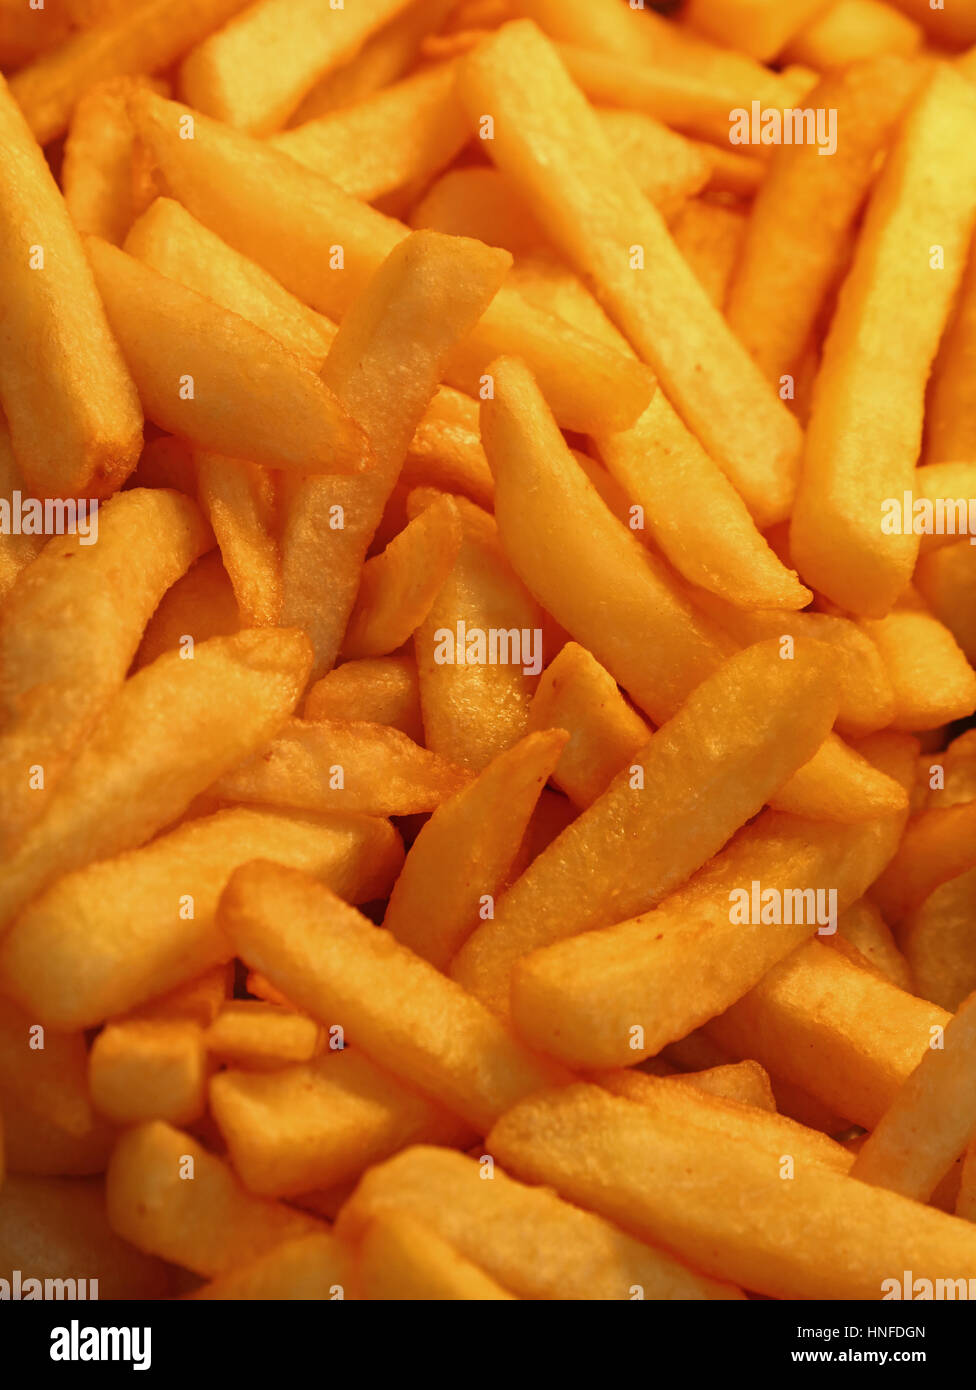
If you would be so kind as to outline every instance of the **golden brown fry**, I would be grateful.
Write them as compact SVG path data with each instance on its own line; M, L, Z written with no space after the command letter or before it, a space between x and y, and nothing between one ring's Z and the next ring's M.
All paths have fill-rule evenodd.
M415 662L408 656L391 656L344 663L317 682L307 694L303 716L310 721L349 721L359 718L371 723L385 724L400 730L416 743L424 743L418 680Z
M214 549L195 564L164 596L148 625L133 665L134 672L149 664L166 651L188 646L185 639L190 636L195 643L216 636L228 636L240 630L239 612L235 595L218 549Z
M360 1246L356 1272L357 1296L370 1300L389 1301L502 1301L513 1297L475 1263L460 1254L457 1249L429 1228L407 1214L396 1212L376 1218L367 1229Z
M139 1021L108 1024L97 1037L89 1056L88 1082L93 1104L101 1114L123 1126L159 1119L179 1126L199 1119L206 1107L207 1060L202 1028L188 1021Z
M164 95L165 87L141 77L110 78L88 89L77 105L65 145L61 178L66 206L80 235L95 235L119 245L152 196L150 180L140 177L134 130L128 112L128 100L133 91L147 84Z
M200 502L210 521L235 592L242 626L274 626L280 619L282 597L278 545L274 534L275 512L274 481L261 465L213 454L198 452L193 456L197 469Z

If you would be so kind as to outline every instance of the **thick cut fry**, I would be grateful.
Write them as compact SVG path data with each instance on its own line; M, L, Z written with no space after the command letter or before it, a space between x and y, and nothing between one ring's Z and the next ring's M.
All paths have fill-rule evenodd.
M541 792L569 737L563 730L547 724L547 732L534 732L492 761L474 782L436 810L416 839L392 893L382 925L417 954L443 970L504 887Z
M380 1068L356 1048L331 1051L306 1065L284 1067L269 1074L231 1069L213 1078L210 1089L211 1110L242 1181L250 1191L267 1196L292 1196L319 1188L329 1188L358 1178L368 1167L417 1142L463 1147L474 1142L473 1130L446 1110Z
M409 234L407 228L375 211L267 145L199 116L194 141L179 136L183 107L142 93L133 102L133 118L174 198L236 249L256 261L315 310L340 318L395 246ZM532 365L561 424L572 429L622 429L631 425L650 400L651 384L646 368L524 303L517 294L503 288L470 334L463 353L448 366L447 375L452 384L477 393L481 374L500 352L518 353ZM438 316L428 313L432 327Z
M106 1216L106 1204L101 1182L96 1179L10 1176L4 1185L0 1213L0 1266L8 1279L13 1270L22 1270L25 1277L56 1280L53 1297L108 1300L154 1300L174 1295L173 1271L161 1261L143 1254L113 1231Z
M872 889L871 896L889 923L896 924L918 907L942 884L976 867L976 800L954 806L932 808L921 813L909 826L893 861Z
M276 1070L286 1064L309 1062L322 1048L321 1029L313 1020L273 1004L247 1000L227 1002L207 1030L204 1038L207 1050L224 1061L248 1068Z
M677 1073L671 1078L678 1084L691 1086L706 1093L775 1113L777 1109L769 1074L756 1062L744 1061L739 1063L719 1064L697 1072ZM618 1081L625 1077L639 1075L635 1069L613 1073Z
M937 71L913 103L875 189L824 352L807 439L801 486L792 520L791 548L802 577L845 609L878 619L888 612L908 583L919 549L915 534L886 534L882 528L885 500L910 491L921 440L925 384L961 274L976 214L976 95L966 81L946 67ZM929 259L944 255L944 269L933 269ZM876 408L881 394L888 405Z
M89 1027L135 1007L230 959L230 946L216 928L215 917L219 895L234 869L256 857L284 863L321 878L343 897L361 903L385 895L400 869L403 853L398 834L385 822L341 815L319 818L240 808L187 823L145 847L64 876L26 910L0 948L0 970L4 991L19 997L38 1019L59 1029Z
M362 564L396 482L411 439L433 395L450 351L486 310L510 263L505 254L469 240L463 242L430 232L417 232L394 248L342 324L324 369L324 379L365 431L373 453L373 469L368 477L345 484L306 479L287 500L283 540L284 615L310 633L316 653L315 674L323 674L335 663L360 584ZM388 390L391 379L397 380L397 391Z
M41 496L59 498L92 491L101 496L116 489L136 465L142 441L142 416L136 390L110 329L79 239L54 179L7 85L0 76L0 264L4 285L4 331L0 348L0 399L9 427L15 457L29 489Z
M472 1157L442 1149L415 1146L369 1171L341 1211L336 1233L357 1242L373 1220L390 1213L404 1212L423 1222L519 1297L535 1299L631 1300L638 1292L648 1299L740 1299L739 1290L693 1273L670 1255L634 1240L608 1221L563 1201L547 1187L523 1185L495 1166L490 1180L480 1181L478 1164Z
M742 50L763 61L771 60L777 56L790 38L829 7L831 0L795 0L784 6L780 0L689 0L684 17L692 28L718 43Z
M750 1056L857 1124L873 1128L924 1054L937 1028L944 1028L950 1016L938 1007L911 996L819 942L809 942L773 969L731 1009L708 1025L708 1033L735 1056Z
M89 1057L89 1087L94 1107L103 1115L123 1126L161 1119L177 1126L199 1119L205 1110L207 1070L203 1031L198 1025L183 1021L135 1021L110 1024L98 1035Z
M137 0L115 16L74 37L17 74L10 86L38 142L43 145L63 133L80 98L98 81L112 77L162 71L190 47L246 6L249 0Z
M513 1297L479 1267L427 1226L405 1213L393 1212L379 1217L368 1227L359 1249L356 1271L356 1285L359 1298L377 1301L492 1301L507 1300Z
M743 350L677 250L660 216L645 199L607 140L599 122L565 70L556 51L530 22L507 25L463 61L457 87L470 119L477 123L486 109L494 113L495 137L489 146L493 160L507 173L548 233L581 275L592 280L615 320L659 377L670 399L743 496L757 520L768 525L789 515L802 443L799 427Z
M791 1299L842 1298L876 1300L885 1292L885 1281L910 1265L915 1273L931 1278L972 1277L976 1266L976 1233L956 1219L861 1184L820 1164L799 1165L792 1181L783 1182L779 1164L750 1143L731 1143L696 1126L662 1116L591 1086L573 1086L521 1102L495 1125L486 1142L490 1151L527 1181L554 1185L565 1198L595 1209L645 1240L659 1241L715 1278L731 1279L768 1296ZM835 1258L825 1264L820 1243L806 1238L813 1223Z
M566 729L570 738L550 779L582 810L602 795L621 768L633 761L652 733L650 727L623 697L612 677L584 648L569 641L542 675L529 712L529 730Z
M403 188L408 193L423 187L455 158L469 139L468 124L454 94L455 72L453 64L443 64L422 70L398 84L272 138L270 144L313 171L323 175L354 196L369 202Z
M520 1096L563 1077L560 1069L530 1054L491 1014L453 982L305 876L262 863L237 870L221 899L220 920L241 959L267 977L296 1003L327 1026L337 1022L378 1063L437 1100L481 1131Z
M924 37L921 27L884 0L833 0L828 8L810 23L793 35L783 51L784 60L824 72L889 54L912 57L922 45Z
M160 1121L127 1129L114 1150L106 1178L107 1215L114 1231L137 1248L207 1277L228 1273L285 1241L323 1232L322 1224L303 1213L247 1193L227 1163L209 1153L188 1134Z
M691 695L677 715L654 736L637 757L640 776L625 768L605 791L528 869L499 903L493 920L481 924L452 963L452 975L499 1013L508 1013L510 974L517 961L532 950L646 911L710 858L820 744L837 711L828 671L814 648L793 662L781 662L775 644L761 644L733 657Z
M857 1155L851 1174L863 1182L889 1189L920 1202L927 1202L956 1159L964 1153L976 1129L976 1076L976 997L970 995L950 1021L938 1043L929 1048Z
M899 923L897 940L909 964L917 993L948 1011L954 1011L965 997L976 988L976 870L971 870L936 889L923 904Z
M660 562L609 512L570 453L525 365L507 358L493 364L494 397L482 407L482 439L496 482L496 517L503 544L513 567L544 608L596 657L655 722L668 718L692 689L718 666L725 651L721 636L695 614ZM572 516L576 524L568 529L562 522Z
M308 472L358 472L370 464L368 445L361 431L310 366L257 327L97 238L88 238L87 248L112 327L119 340L149 418L162 428L216 452L277 467Z
M529 707L545 657L547 632L542 611L512 569L494 520L465 499L454 497L463 528L462 542L453 568L416 633L414 643L427 745L441 756L473 771L481 771L492 759L515 744L527 731ZM436 502L436 494L414 494L408 500L408 512Z
M593 1078L601 1087L648 1109L664 1119L687 1123L690 1128L703 1128L733 1141L740 1140L766 1150L777 1159L786 1151L800 1162L819 1164L839 1172L849 1171L853 1160L848 1151L824 1135L776 1113L705 1091L700 1083L692 1084L692 1079L657 1077L632 1068L597 1072Z
M87 518L86 533L52 538L30 568L21 575L0 616L0 841L9 847L47 809L55 785L101 714L122 685L145 628L162 595L209 545L206 525L193 502L173 492L140 489L121 494Z
M818 750L816 756L796 772L791 779L770 798L770 803L778 810L812 818L854 823L868 821L908 809L909 797L907 791L836 735L832 733Z
M343 641L343 654L347 659L385 656L403 645L426 618L442 586L454 566L462 541L462 525L452 498L443 496L409 522L380 555L375 556L363 566L358 594Z
M318 1234L282 1242L238 1269L229 1270L190 1295L195 1300L240 1301L319 1301L344 1299L349 1277L348 1253L328 1231Z
M304 708L304 717L311 721L349 721L358 719L399 729L417 744L424 741L416 665L411 657L391 656L344 663L317 682L308 693Z
M928 464L937 464L957 459L970 459L976 456L976 390L972 387L976 368L976 255L971 246L968 263L957 300L933 367L925 418L925 448L924 461Z
M217 636L228 636L240 630L239 612L236 599L219 551L215 549L196 563L164 596L148 625L133 665L134 670L140 670L165 652L185 646L187 637L192 637L195 643Z
M23 1012L7 998L0 1002L0 1056L3 1093L8 1093L29 1110L39 1112L44 1119L76 1138L83 1138L92 1132L94 1119L87 1088L87 1055L84 1037L80 1032L46 1033L29 1014Z
M321 370L337 331L331 322L308 308L258 265L229 246L172 199L158 197L130 229L124 243L125 251L161 274L188 287L256 325L298 355L306 357L315 371Z
M116 245L120 244L134 221L152 197L150 181L142 176L136 160L135 134L128 113L128 101L130 94L148 81L144 77L119 77L96 84L87 91L78 103L65 144L62 179L65 202L74 224L80 234L98 236ZM163 92L162 84L155 84L152 89Z
M274 532L274 486L272 477L260 465L212 454L197 452L195 456L200 502L210 521L235 592L242 626L254 627L275 625L280 619L281 601L280 559Z
M639 421L628 431L598 437L597 444L602 459L629 499L643 509L643 522L666 557L688 582L717 594L734 604L755 607L799 608L809 602L810 593L776 556L756 526L744 501L659 390Z
M293 718L264 750L220 779L211 789L214 795L225 800L286 806L306 811L340 811L371 815L406 815L434 810L443 800L459 791L469 779L465 771L415 743L395 728L356 721L304 721Z
M704 592L697 592L694 600L715 623L739 642L749 644L775 637L813 640L830 648L840 699L837 726L849 735L863 736L888 726L895 716L895 698L884 661L875 643L851 620L814 612L788 613L765 610L745 610Z
M874 175L879 154L886 148L894 127L920 78L915 66L897 59L882 59L827 78L809 95L809 108L837 111L837 149L831 157L822 157L818 144L783 145L775 150L748 221L741 253L728 294L725 317L768 379L779 389L784 375L795 374L825 300L844 272L855 222Z
M968 542L961 542L920 557L914 576L915 587L938 622L950 632L971 666L976 666L976 549Z
M817 931L837 931L837 916L861 896L893 854L906 819L904 812L858 828L827 826L771 811L741 832L729 847L654 911L616 925L570 937L527 956L515 965L511 990L512 1022L528 1042L573 1066L629 1066L681 1038L743 996L772 967ZM748 912L742 912L742 894L748 896Z
M879 649L896 699L892 728L914 731L932 730L957 719L969 717L976 709L976 675L950 631L931 614L915 593L909 589L888 616L863 622L863 628Z
M196 649L192 661L170 652L128 680L110 704L70 770L62 776L43 817L22 838L0 872L0 928L59 875L141 844L182 813L193 798L243 758L264 747L295 705L306 682L310 661L309 644L302 633L285 629L261 629L209 641Z
M189 53L181 68L182 93L190 105L233 126L263 134L281 127L310 90L325 75L353 57L370 35L403 11L410 0L350 0L350 5L337 8L328 0L260 0Z

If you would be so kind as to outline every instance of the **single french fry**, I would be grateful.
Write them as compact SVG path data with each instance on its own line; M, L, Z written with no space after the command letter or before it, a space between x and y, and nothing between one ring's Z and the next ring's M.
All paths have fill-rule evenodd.
M31 1112L35 1111L74 1138L84 1138L93 1130L94 1118L87 1087L87 1050L83 1034L78 1031L49 1033L9 999L0 1001L0 1059L2 1063L3 1092L10 1094Z
M546 635L542 611L511 567L494 519L465 499L454 497L464 532L455 564L414 637L426 745L441 756L473 771L481 771L492 759L515 744L527 732L529 706L545 659ZM411 494L408 512L437 504L435 494ZM494 656L487 642L495 634Z
M701 199L692 199L684 205L670 223L670 230L676 246L717 308L724 308L732 273L738 261L748 219L743 211Z
M922 812L909 826L893 861L872 889L870 894L889 923L897 924L909 913L918 908L940 884L945 883L976 867L976 800L949 807L937 807Z
M4 333L0 353L0 401L9 427L15 458L29 489L41 496L66 497L93 491L99 496L114 491L135 467L142 441L142 415L136 390L109 326L78 236L57 185L7 83L0 77L0 262L4 284Z
M720 1064L697 1072L675 1073L672 1078L677 1084L691 1086L706 1093L770 1112L776 1112L777 1108L769 1076L763 1067L751 1060L736 1063ZM618 1079L639 1073L632 1069L628 1071L615 1073Z
M842 913L839 919L837 938L827 938L828 944L833 944L838 938L851 944L872 964L903 991L913 992L912 972L907 960L898 947L891 931L878 909L869 898L863 897Z
M947 66L935 72L912 104L876 185L824 352L807 437L802 480L792 520L791 549L802 577L845 610L882 619L907 585L919 552L915 534L886 534L882 527L884 501L910 490L921 439L925 383L961 276L976 214L976 141L960 134L970 130L976 138L976 92ZM873 406L881 390L892 405L879 414ZM944 254L944 269L933 271L929 257ZM941 251L915 256L915 246L940 247ZM933 172L941 160L944 178Z
M6 927L17 912L60 875L143 843L177 816L222 773L265 745L296 704L307 679L311 652L303 633L285 629L257 629L203 643L189 662L170 652L128 680L105 710L99 724L54 791L44 817L27 831L0 871L0 928Z
M250 627L271 626L279 622L282 602L279 553L274 533L274 485L270 474L259 465L214 454L197 452L194 457L197 469L200 502L210 521L235 592L242 625Z
M694 600L713 621L741 643L748 644L774 637L789 637L816 641L830 647L841 701L837 724L841 732L862 737L888 726L895 716L895 697L884 661L875 643L851 620L815 612L789 613L742 608L699 590Z
M942 1009L906 993L872 973L857 967L838 951L818 942L809 942L767 973L737 1004L707 1025L708 1034L735 1055L749 1055L858 1125L874 1127L924 1053L937 1029L945 1028L950 1016Z
M815 757L802 767L769 800L774 809L809 818L852 823L863 822L909 810L909 795L907 790L836 735L831 733L819 749Z
M733 604L754 607L800 608L809 601L809 591L777 557L759 531L743 499L659 390L643 415L630 430L596 438L600 455L629 498L643 509L643 522L669 561L691 584L718 594Z
M220 1058L222 1062L249 1068L274 1070L288 1064L310 1061L321 1050L322 1038L320 1026L307 1017L272 1004L247 1000L227 1001L207 1029L203 1039L208 1052Z
M368 1300L389 1301L503 1301L513 1297L475 1263L465 1257L429 1227L404 1213L394 1212L379 1216L367 1229L359 1248L356 1270L357 1296Z
M79 100L90 87L103 79L164 71L184 52L249 4L248 0L137 0L118 13L73 37L16 74L11 88L39 144L45 144L63 133Z
M468 779L465 771L415 743L394 727L355 721L291 719L262 751L219 779L211 788L212 794L224 800L284 806L300 810L320 812L340 811L374 816L401 815L430 811L462 788Z
M498 1160L530 1182L552 1184L566 1199L595 1208L642 1239L661 1242L713 1277L731 1279L771 1297L880 1299L889 1278L900 1285L899 1270L909 1267L927 1277L971 1277L976 1265L976 1234L964 1223L888 1192L873 1190L820 1164L798 1164L791 1182L783 1182L779 1161L751 1144L730 1142L703 1129L610 1095L598 1087L577 1085L520 1102L493 1127L486 1144ZM826 1267L819 1244L805 1238L812 1221L837 1257Z
M317 1301L343 1299L349 1280L349 1264L347 1252L329 1232L306 1236L276 1244L264 1254L218 1276L188 1296L194 1300L243 1301Z
M64 876L28 908L0 947L0 972L5 990L19 997L38 1018L58 1028L88 1027L132 1009L230 959L229 946L216 928L215 917L219 895L235 868L257 857L298 866L329 883L340 895L362 903L387 893L401 865L403 853L398 834L385 822L341 815L318 818L243 808L223 811L179 827L145 847Z
M934 554L921 554L913 579L914 585L938 622L950 632L971 666L976 665L976 549L968 541L938 549Z
M453 64L446 63L427 68L358 102L272 137L269 144L313 171L327 177L344 190L368 202L401 189L408 191L422 188L454 160L469 139L467 122L454 94L455 72Z
M206 1107L207 1060L202 1028L187 1021L132 1021L109 1024L97 1037L89 1056L89 1087L94 1107L103 1115L123 1126L161 1119L175 1125L187 1124L201 1117Z
M307 358L316 371L321 370L337 330L330 321L309 309L262 268L233 249L171 199L159 197L138 219L125 237L124 250L159 273L194 290L267 332L296 354Z
M906 811L857 828L831 826L769 811L740 833L722 853L653 911L616 925L583 932L526 955L516 963L510 984L513 1025L527 1041L572 1066L626 1066L662 1050L740 999L773 966L820 929L837 931L837 915L860 897L894 853L906 819Z
M907 590L892 611L882 618L863 621L862 627L879 649L896 698L892 728L916 731L935 729L954 720L967 717L976 711L976 675L949 629L930 613L914 591Z
M631 1300L639 1290L645 1298L740 1299L739 1290L696 1274L665 1252L639 1242L600 1217L561 1200L549 1187L523 1185L494 1165L492 1181L479 1181L477 1160L448 1150L419 1146L404 1151L367 1172L339 1214L337 1234L356 1243L374 1219L398 1211L422 1221L518 1297L537 1299Z
M548 233L581 275L592 281L615 320L658 376L669 398L743 496L756 518L768 525L789 515L802 441L798 425L755 367L680 255L664 223L617 158L596 117L564 67L556 50L530 22L509 24L467 56L459 71L458 92L473 123L488 109L495 120L491 157L508 175Z
M808 1129L768 1108L762 1109L705 1089L709 1083L679 1076L663 1078L631 1068L599 1071L592 1078L604 1089L644 1107L666 1120L684 1122L691 1128L699 1127L734 1141L742 1141L766 1150L778 1160L781 1154L790 1153L800 1162L818 1164L839 1172L848 1172L852 1163L852 1156L841 1146L817 1131Z
M267 145L199 116L194 140L181 139L182 106L140 93L132 102L133 119L173 197L232 246L261 265L312 308L340 318L396 245L409 235L407 228L355 199ZM484 369L502 351L520 354L533 366L562 425L578 430L627 428L651 399L651 383L646 368L533 308L503 286L445 372L452 385L477 393ZM439 316L428 313L431 327Z
M404 10L410 0L379 0L337 8L327 0L260 0L192 50L181 65L181 92L190 105L235 127L264 134L281 127L318 80L354 56L369 36Z
M121 494L81 520L82 533L53 537L32 565L22 573L0 614L0 839L8 847L45 812L60 777L108 704L122 686L145 627L162 595L210 544L207 528L193 501L171 492L140 489ZM69 627L62 620L68 610L77 615Z
M778 56L789 39L828 8L832 0L798 0L786 7L777 0L689 0L684 17L691 28L719 43L744 51L761 60L768 61Z
M608 511L572 457L524 364L508 359L493 363L494 398L482 407L482 438L496 482L495 514L503 544L513 567L537 599L611 674L654 721L661 722L674 712L685 696L719 665L725 650L721 636L693 611L660 562ZM559 518L574 516L578 523L568 530ZM616 610L616 620L607 622L607 613Z
M976 988L976 870L971 870L937 887L924 903L897 925L897 940L909 964L918 994L947 1010L954 1011L965 997Z
M95 1179L10 1175L4 1184L0 1213L0 1264L6 1276L22 1270L23 1298L42 1298L43 1280L54 1280L53 1298L112 1300L152 1300L170 1297L175 1291L172 1270L160 1260L140 1252L114 1232L106 1215L106 1202L101 1182ZM29 1279L39 1281L28 1293Z
M416 838L392 893L382 924L394 937L443 970L504 887L539 796L569 736L555 726L546 726L548 731L532 733L498 757L466 788L438 808Z
M322 375L367 434L375 462L369 477L344 485L307 479L286 501L283 538L284 613L287 620L298 622L311 634L316 653L315 674L324 674L335 662L360 584L362 563L395 483L413 435L433 395L451 349L483 314L510 264L507 255L471 241L459 241L430 232L415 232L393 250L342 324ZM398 392L391 394L385 387L393 374L398 379Z
M134 162L136 156L135 135L128 112L128 99L132 92L148 82L157 91L165 95L163 85L142 77L119 77L95 84L84 93L75 110L65 144L62 179L65 204L79 234L98 236L119 246L136 217L144 211L147 185L139 179Z
M311 721L350 721L358 718L370 723L384 724L400 730L416 743L423 743L424 739L420 707L419 685L415 662L408 656L391 656L344 663L317 682L309 692L304 705L304 718Z
M973 1070L976 1065L976 998L969 996L948 1023L943 1036L928 1049L858 1153L850 1174L863 1182L894 1191L919 1202L927 1202L958 1157L964 1153L976 1130L976 1113L973 1109Z
M702 141L691 141L710 162L711 170L706 192L731 193L737 198L752 199L762 184L767 168L767 161L758 156L710 145Z
M453 567L462 542L462 528L457 509L450 497L443 496L415 517L380 554L367 561L362 570L359 589L343 642L343 656L352 659L387 655L402 646L426 618L439 591Z
M240 630L239 610L232 586L223 564L219 550L215 549L194 564L190 569L164 596L148 624L133 665L133 670L138 671L168 650L187 648L186 637L192 638L194 643L218 636L228 636Z
M111 1228L132 1246L207 1277L228 1273L285 1241L323 1233L323 1224L289 1207L248 1194L227 1163L206 1151L195 1139L163 1122L155 1121L128 1129L119 1140L111 1159L106 1179L107 1210Z
M896 58L883 58L825 78L809 97L810 108L837 111L837 147L834 154L822 159L818 144L781 145L774 152L748 221L740 256L728 291L726 318L769 380L780 390L784 376L797 376L800 360L826 299L846 267L852 230L874 176L878 159L921 76L914 65Z
M375 1061L481 1130L517 1098L562 1076L561 1070L524 1049L498 1020L464 990L307 877L260 862L237 871L222 896L219 917L240 958L266 976L301 1007L327 1025L338 1021Z
M233 967L229 964L219 964L209 968L196 977L178 985L161 995L123 1013L122 1018L146 1021L186 1021L207 1028L227 1001L228 990L233 988Z
M313 472L359 472L370 463L367 440L322 379L303 361L254 325L95 237L85 242L108 316L134 377L147 414L157 425L208 450L281 468Z
M585 809L604 792L622 767L633 761L652 735L650 727L623 697L612 677L587 650L573 641L566 644L543 673L530 708L528 726L530 730L565 729L570 737L550 778L578 808Z
M491 508L494 491L493 479L481 444L478 405L469 397L449 387L438 389L410 444L401 473L401 481L408 487L425 486L462 494L481 507Z
M368 1168L409 1145L421 1142L461 1148L475 1141L472 1129L452 1114L380 1068L356 1048L330 1051L308 1063L262 1073L232 1068L215 1076L210 1085L210 1107L237 1171L248 1190L264 1196L292 1196L319 1188L331 1188L357 1178Z
M885 0L833 0L828 8L792 36L783 50L783 60L825 72L888 54L911 58L921 48L924 38L922 27Z
M516 882L497 906L494 920L481 924L452 963L451 974L497 1012L507 1015L512 968L529 952L647 911L714 855L823 740L837 709L826 666L814 648L794 662L780 662L775 644L766 643L732 657L691 695L676 716L656 733L635 760L640 775L625 767L605 791ZM709 787L705 810L702 788Z

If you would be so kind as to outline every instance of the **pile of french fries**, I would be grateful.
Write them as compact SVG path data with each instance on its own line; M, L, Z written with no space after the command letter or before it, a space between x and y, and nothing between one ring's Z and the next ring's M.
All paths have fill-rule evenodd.
M454 1300L843 1299L976 1296L976 564L976 539L961 527L884 526L888 503L976 516L976 0L685 0L88 0L0 0L0 1125L0 1278L98 1279L100 1298ZM836 144L731 141L734 115L832 112Z

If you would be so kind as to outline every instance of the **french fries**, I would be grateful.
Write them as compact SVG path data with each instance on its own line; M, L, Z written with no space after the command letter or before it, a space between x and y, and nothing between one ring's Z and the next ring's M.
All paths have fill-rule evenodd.
M499 1301L514 1297L481 1270L479 1266L458 1253L449 1243L410 1216L398 1212L375 1220L367 1230L360 1246L357 1277L359 1295L365 1299L387 1301Z

